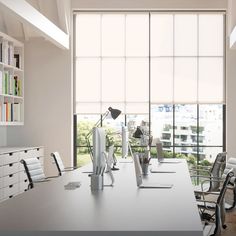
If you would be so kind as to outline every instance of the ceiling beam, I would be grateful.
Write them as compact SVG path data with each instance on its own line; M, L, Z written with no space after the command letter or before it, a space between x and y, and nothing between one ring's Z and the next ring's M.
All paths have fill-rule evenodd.
M58 18L60 28L66 33L68 34L69 30L68 19L67 10L66 12L67 8L66 4L68 4L68 1L64 1L58 0L55 2L57 2L57 6Z
M1 5L10 12L14 14L22 24L30 25L40 34L57 46L64 49L69 49L69 35L64 32L43 15L37 10L24 0L0 0L0 5Z
M236 49L236 25L230 35L230 48L232 49Z

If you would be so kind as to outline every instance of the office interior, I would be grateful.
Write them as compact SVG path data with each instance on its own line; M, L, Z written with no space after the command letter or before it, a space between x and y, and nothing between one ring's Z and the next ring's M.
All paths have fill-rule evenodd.
M40 146L44 147L44 171L48 176L57 174L55 167L50 156L52 152L57 151L61 154L65 166L73 166L76 162L75 158L76 154L75 127L76 102L75 69L75 15L79 12L148 12L162 12L168 13L181 12L186 13L191 12L199 14L208 12L215 13L222 13L224 20L224 31L225 35L223 49L223 87L222 100L218 103L222 104L222 114L224 121L222 128L222 143L220 144L222 151L227 151L227 157L236 157L236 125L235 121L236 117L235 97L236 79L236 1L232 0L120 0L47 0L20 0L14 3L14 1L0 0L0 31L18 40L24 44L24 106L23 125L13 125L1 124L0 129L0 147L35 147ZM31 17L32 8L40 13L38 19ZM102 107L100 116L107 110ZM205 90L212 90L211 83ZM109 103L105 104L109 108ZM89 94L90 90L85 92Z

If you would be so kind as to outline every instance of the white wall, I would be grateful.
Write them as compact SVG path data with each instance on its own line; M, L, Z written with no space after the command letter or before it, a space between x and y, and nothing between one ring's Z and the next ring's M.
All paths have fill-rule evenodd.
M7 134L7 145L15 145L36 146L41 145L45 147L45 157L49 159L51 151L59 151L64 159L66 165L70 166L72 158L72 145L73 141L72 136L72 105L71 72L71 64L70 51L59 49L51 43L42 39L34 39L25 43L25 119L24 126L20 127L9 127ZM46 160L48 173L52 174L52 169L56 169Z
M0 148L2 146L6 146L7 144L7 128L5 127L0 127Z
M227 103L227 127L226 131L227 137L227 148L228 156L231 157L236 157L236 50L228 50L227 54L227 93L226 91L227 97L226 101Z
M228 35L230 35L230 34L235 26L236 26L236 1L234 0L228 0Z
M226 90L227 98L226 100L227 104L227 121L226 123L227 127L226 131L227 137L227 147L228 157L232 157L230 156L236 157L236 144L235 146L236 138L236 50L230 50L228 46L227 49L227 60L226 64L227 78L227 87L226 85L227 91ZM236 1L234 0L228 0L228 35L229 37L232 30L236 25Z

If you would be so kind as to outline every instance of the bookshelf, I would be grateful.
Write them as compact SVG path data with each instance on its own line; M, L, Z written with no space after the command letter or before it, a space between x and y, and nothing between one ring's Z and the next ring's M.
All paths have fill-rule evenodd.
M24 44L21 42L11 37L4 33L0 32L0 126L7 126L24 125Z

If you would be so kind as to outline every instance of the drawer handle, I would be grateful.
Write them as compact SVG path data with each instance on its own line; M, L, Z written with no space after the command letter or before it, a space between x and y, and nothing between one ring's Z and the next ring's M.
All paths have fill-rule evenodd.
M27 190L28 189L24 189L25 193Z
M24 182L27 182L29 180L25 179Z
M29 150L24 150L25 153L29 152L27 151Z
M13 165L13 163L10 163L9 166L12 167Z
M11 198L14 196L12 195L10 196L8 197Z
M14 153L9 153L10 156L14 155L12 154Z
M10 174L9 176L10 178L13 177L13 174Z
M41 149L38 148L35 150L39 151Z
M12 188L13 186L14 185L9 185L9 188Z

